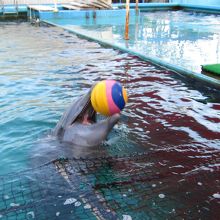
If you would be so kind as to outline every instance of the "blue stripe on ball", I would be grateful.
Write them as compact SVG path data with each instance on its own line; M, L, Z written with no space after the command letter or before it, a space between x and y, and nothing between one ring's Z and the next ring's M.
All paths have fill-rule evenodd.
M119 83L115 83L112 87L112 98L114 102L118 107L121 111L124 108L125 104L124 98L123 96L122 87Z

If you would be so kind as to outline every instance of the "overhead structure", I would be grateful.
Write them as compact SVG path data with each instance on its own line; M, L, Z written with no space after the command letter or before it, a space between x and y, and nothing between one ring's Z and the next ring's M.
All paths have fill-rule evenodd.
M83 10L94 9L98 10L103 9L112 9L111 2L112 1L104 0L83 0L85 1L80 0L76 0L74 1L67 3L69 4L64 4L63 7L68 9L77 10Z

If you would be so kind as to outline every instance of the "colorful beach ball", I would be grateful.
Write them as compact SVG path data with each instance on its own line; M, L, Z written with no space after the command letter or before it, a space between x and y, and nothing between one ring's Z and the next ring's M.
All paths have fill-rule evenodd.
M114 80L105 80L97 83L93 89L91 95L91 101L92 105L96 112L98 112L103 115L108 116L110 116L116 113L120 113L120 112L125 106L128 100L127 95L127 93L124 87L118 82Z

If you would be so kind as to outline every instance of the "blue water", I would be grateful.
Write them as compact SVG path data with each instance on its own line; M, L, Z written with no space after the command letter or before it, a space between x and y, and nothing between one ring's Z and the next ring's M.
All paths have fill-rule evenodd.
M107 78L112 78L122 80L127 76L116 75L112 75L118 64L116 61L108 62L116 56L120 59L127 55L121 54L111 49L103 49L99 44L80 39L59 29L43 27L39 28L33 27L26 23L11 23L1 23L0 33L1 37L0 46L0 100L1 98L0 107L1 111L0 118L0 141L1 145L0 152L0 174L21 170L28 167L31 154L31 149L35 147L48 133L54 127L65 110L71 103L73 99L85 93L94 82ZM126 131L124 134L124 145L128 144ZM119 138L115 135L110 144ZM121 130L125 129L125 125L117 129ZM120 142L116 148L120 151Z
M183 142L191 145L192 140L196 144L210 147L219 148L219 94L213 91L204 94L187 86L180 81L173 78L172 74L157 68L126 54L122 54L109 48L102 48L99 44L80 39L73 35L56 28L34 27L26 23L1 23L0 60L1 73L0 78L1 91L0 140L1 145L0 152L1 174L25 168L26 164L30 155L30 149L38 143L56 124L62 114L74 98L85 93L93 83L102 79L111 78L121 81L128 89L130 101L122 117L122 122L108 142L113 145L110 151L122 154L138 150L137 145L143 145L145 150L152 146L157 148L165 145L174 146ZM135 149L123 147L136 141ZM171 134L174 138L166 138L167 132ZM118 139L123 137L122 141L118 143ZM177 118L173 121L172 117Z
M88 22L87 20L67 19L50 19L49 21L80 33L99 39L104 40L110 43L121 46L140 53L149 57L155 57L167 62L181 67L188 70L200 73L202 64L216 63L220 63L220 16L201 13L197 13L180 11L159 11L155 12L150 12L142 13L137 17L130 17L129 35L129 39L125 44L124 37L124 25L125 21L120 17L98 19Z
M1 111L0 118L0 192L1 196L0 205L0 215L22 218L21 216L33 215L33 209L36 216L54 216L59 212L61 217L71 215L72 206L64 206L64 202L71 197L81 199L79 192L85 193L94 205L100 205L94 197L96 191L107 201L107 205L116 212L121 220L123 215L129 214L133 219L164 219L160 216L173 217L184 217L191 216L191 209L196 220L204 214L209 220L211 215L218 216L219 210L220 128L220 92L199 83L184 81L171 71L155 66L136 57L108 48L104 48L96 43L81 39L59 28L43 26L37 27L32 26L28 23L0 23L0 107ZM38 148L39 144L48 139L48 132L54 127L65 110L74 98L85 93L93 83L106 78L117 79L128 89L129 102L122 114L120 122L111 133L104 145L100 146L108 156L125 156L139 152L148 153L140 160L130 160L123 162L114 158L110 163L100 163L102 159L95 160L97 167L90 168L90 163L86 164L88 173L82 174L83 162L75 167L81 175L82 186L73 180L74 188L60 188L59 181L65 181L56 172L54 168L45 166L37 170L44 188L34 188L39 184L27 185L26 181L30 181L32 172L24 172L25 177L17 172L30 167L32 152L43 148ZM75 208L77 216L81 216L83 205ZM5 174L13 171L17 173L10 176ZM82 187L85 183L92 192ZM39 155L43 155L44 151L39 150ZM45 207L49 208L51 212L45 211ZM56 201L59 206L54 209Z

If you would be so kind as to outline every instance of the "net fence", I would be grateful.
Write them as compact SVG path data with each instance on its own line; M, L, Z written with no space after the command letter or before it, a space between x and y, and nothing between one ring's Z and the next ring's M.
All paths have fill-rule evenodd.
M17 173L13 173L0 177L0 219L70 219L181 219L216 219L219 217L220 203L216 189L220 192L219 181L220 180L219 167L211 172L204 169L201 171L191 174L185 174L172 170L172 173L163 163L154 161L152 155L143 153L124 157L110 157L83 159L69 159L63 158L55 160L36 168Z

